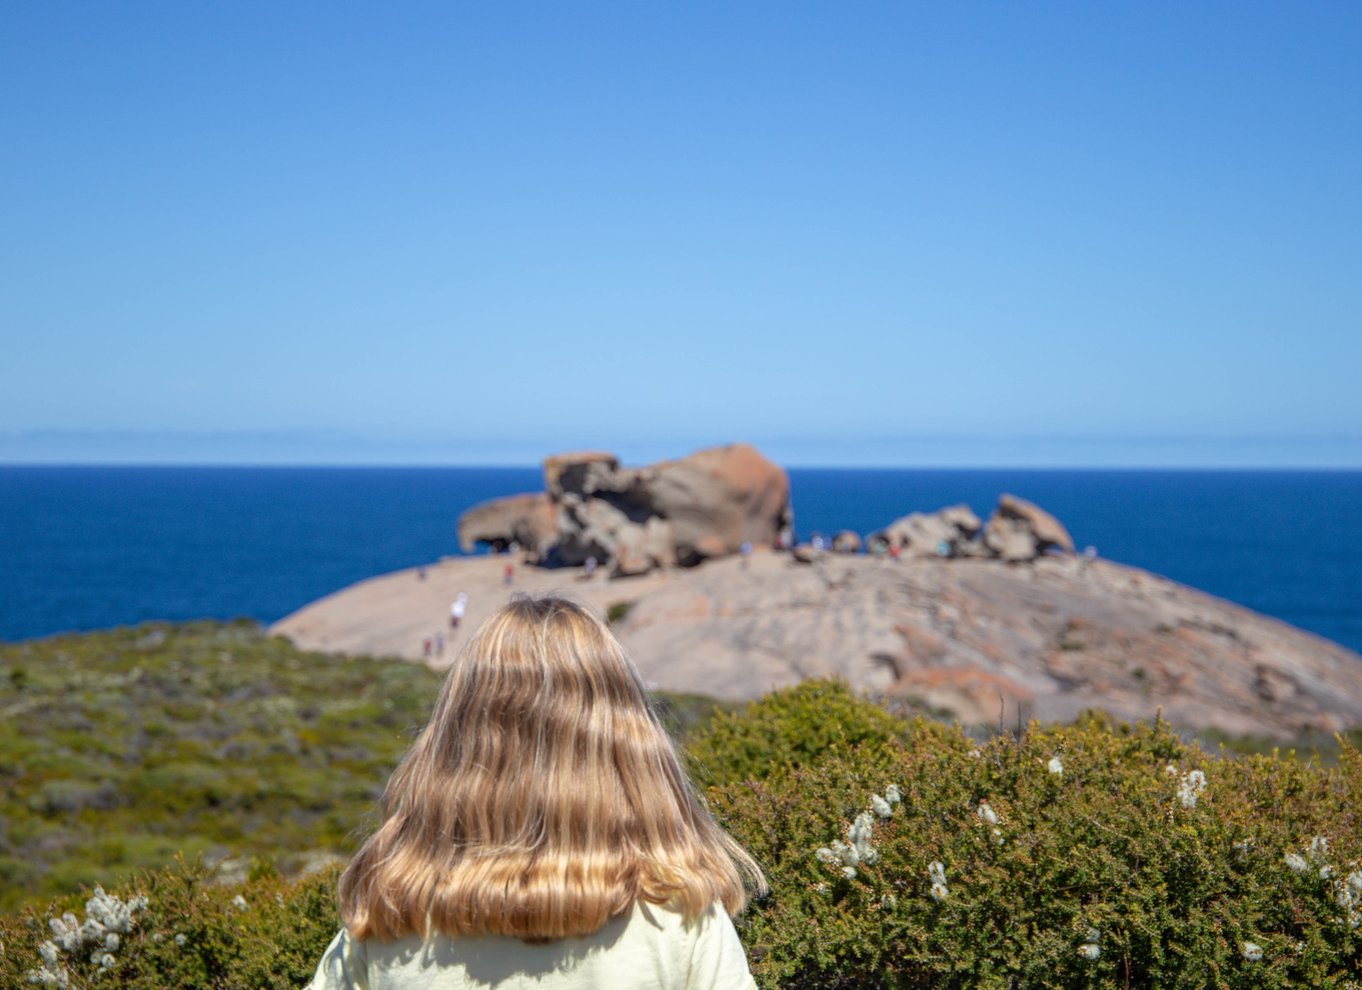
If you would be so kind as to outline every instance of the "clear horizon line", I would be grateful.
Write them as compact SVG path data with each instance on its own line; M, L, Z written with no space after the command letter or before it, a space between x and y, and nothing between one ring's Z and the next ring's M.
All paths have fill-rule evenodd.
M1165 471L1170 472L1253 472L1362 473L1362 463L1351 465L1269 464L1257 463L1229 464L1085 464L1063 463L1027 464L991 463L945 464L844 463L774 462L785 470L874 471L1058 471L1127 472ZM501 461L437 462L361 462L198 461L110 460L66 461L0 461L0 469L87 468L171 469L175 468L313 470L462 470L483 469L540 470L543 463Z

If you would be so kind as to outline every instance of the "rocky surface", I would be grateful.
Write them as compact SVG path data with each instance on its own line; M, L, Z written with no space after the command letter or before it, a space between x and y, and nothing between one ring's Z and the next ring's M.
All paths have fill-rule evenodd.
M970 723L1072 719L1087 708L1101 708L1122 719L1152 719L1159 711L1175 725L1245 735L1291 736L1304 729L1338 730L1362 723L1362 658L1343 647L1152 574L1110 562L1062 554L1011 564L995 559L890 558L802 551L807 563L758 545L751 554L712 560L697 568L657 570L631 579L610 579L603 569L587 580L583 569L518 566L511 586L504 583L505 554L459 559L367 580L310 605L272 627L302 647L338 652L394 655L438 666L449 661L462 638L514 591L567 592L604 613L628 611L614 626L650 687L747 699L808 677L839 676L862 690L898 695ZM447 628L448 603L461 589L470 595L467 617L458 632ZM442 655L425 654L437 635L449 639Z
M578 566L593 558L615 576L628 576L738 553L742 545L773 546L792 522L786 472L746 444L732 444L639 468L621 467L615 455L599 452L553 455L544 462L545 490L542 496L520 495L481 504L461 515L458 526L461 547L468 553L478 541L500 550L514 542L531 553L533 561L550 566ZM552 515L552 528L543 525L545 511Z

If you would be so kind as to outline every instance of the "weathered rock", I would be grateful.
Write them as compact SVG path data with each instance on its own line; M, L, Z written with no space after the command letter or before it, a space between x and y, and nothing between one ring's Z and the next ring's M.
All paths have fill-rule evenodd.
M700 451L682 459L663 462L638 470L629 493L671 524L677 560L688 565L709 558L737 553L744 543L765 547L774 546L782 530L792 523L788 479L784 471L747 444L732 444Z
M849 530L843 530L835 534L832 540L832 551L839 553L857 553L861 550L862 542L858 534Z
M655 568L686 564L737 553L743 545L771 547L792 524L788 480L784 471L746 444L734 444L639 468L622 468L613 454L594 452L554 455L544 461L545 492L535 503L498 501L474 508L460 519L461 544L467 552L478 539L499 548L514 539L535 550L541 564L575 566L592 557L618 575L637 575ZM543 506L547 504L552 522L545 528ZM534 526L524 523L527 512Z
M544 460L543 467L546 493L552 501L559 501L565 492L587 495L594 493L600 485L607 484L619 469L619 461L615 455L604 452L578 452L551 455Z
M1070 535L1055 517L1029 502L1008 494L1002 494L984 532L983 541L986 546L1005 561L1014 562L1031 560L1052 549L1073 553L1074 547Z
M558 531L555 510L547 495L539 492L509 496L482 503L466 511L458 518L457 531L460 546L464 553L471 553L478 542L485 543L498 552L505 550L514 542L532 554L539 554L554 542Z
M984 525L967 505L961 504L944 508L934 513L912 513L897 520L871 537L872 541L889 548L898 548L903 556L923 558L941 556L954 556L962 554L966 544L972 540ZM947 552L941 553L943 546Z

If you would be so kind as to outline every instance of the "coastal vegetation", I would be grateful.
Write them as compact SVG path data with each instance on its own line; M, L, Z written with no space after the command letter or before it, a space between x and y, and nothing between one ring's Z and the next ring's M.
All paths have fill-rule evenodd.
M1095 714L1069 726L971 730L885 708L836 682L810 681L732 711L695 696L658 699L713 812L763 864L773 889L739 921L754 971L762 987L1357 987L1362 955L1362 757L1348 738L1334 739L1328 762L1287 749L1247 756L1203 748L1162 723L1125 725ZM301 987L337 927L332 857L345 855L370 821L384 778L428 711L439 677L417 665L304 653L248 624L203 623L55 638L1 647L0 848L7 916L0 917L0 986Z
M226 873L245 876L252 862L290 873L352 850L352 834L369 817L388 774L429 712L440 676L418 665L304 653L248 622L142 626L92 634L60 636L0 647L0 887L0 911L22 902L73 890L80 884L109 883L137 869L165 866L177 855L225 862Z

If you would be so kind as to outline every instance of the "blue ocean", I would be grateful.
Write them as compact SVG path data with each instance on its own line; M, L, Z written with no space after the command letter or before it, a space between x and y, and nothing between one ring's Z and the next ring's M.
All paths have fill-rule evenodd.
M539 468L401 468L37 467L0 467L0 641L164 619L249 617L267 623L356 580L456 554L455 521L462 510L491 497L542 488ZM1103 557L1141 567L1266 613L1362 652L1362 472L974 470L789 470L800 537L849 529L866 534L911 511L966 502L983 518L1004 490L1029 499L1058 516L1080 546L1093 545Z

